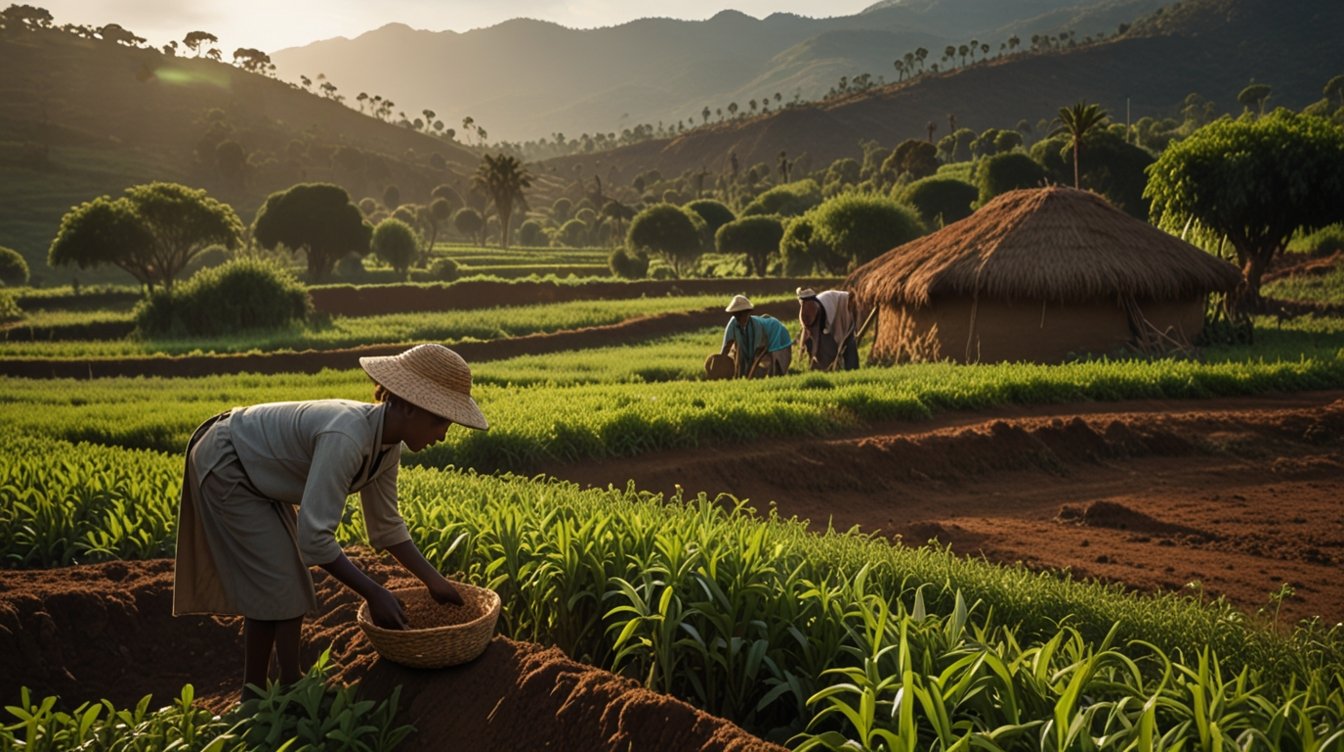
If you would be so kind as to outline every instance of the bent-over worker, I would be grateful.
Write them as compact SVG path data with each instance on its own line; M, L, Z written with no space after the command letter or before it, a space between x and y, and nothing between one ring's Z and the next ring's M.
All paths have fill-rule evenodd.
M855 333L857 319L853 298L849 292L837 290L829 290L818 293L809 288L799 288L796 293L800 303L801 344L813 370L853 370L858 368L859 362Z
M173 597L173 615L198 614L243 615L244 691L267 686L272 649L277 655L282 684L299 680L299 649L302 619L318 607L309 567L318 566L366 600L373 623L388 628L404 628L409 624L402 603L348 560L335 537L349 494L359 492L368 540L375 549L385 549L424 584L437 603L463 603L458 590L425 559L412 540L398 509L398 470L403 444L415 452L442 440L453 423L484 430L488 423L470 395L470 369L460 356L439 344L422 344L395 356L360 358L359 363L374 381L374 403L334 399L262 404L236 408L213 417L197 428L188 445L179 515Z
M735 344L737 353L737 376L753 377L761 375L782 375L788 372L791 362L793 341L786 327L770 315L752 316L753 304L743 295L736 295L724 310L732 315L725 329L721 354L726 355ZM768 365L764 373L753 372L753 366L759 361Z

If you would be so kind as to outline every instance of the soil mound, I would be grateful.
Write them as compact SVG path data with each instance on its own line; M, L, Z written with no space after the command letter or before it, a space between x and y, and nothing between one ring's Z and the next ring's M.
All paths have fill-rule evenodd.
M1157 535L1184 535L1196 539L1207 540L1216 537L1202 530L1177 524L1165 522L1121 503L1110 501L1098 501L1081 506L1069 505L1062 506L1057 519L1062 522L1088 526L1124 530Z
M378 658L354 622L358 598L321 572L316 577L320 613L305 624L305 663L314 660L320 650L330 646L338 680L358 685L365 697L382 697L400 684L403 719L418 729L400 748L404 750L514 750L519 749L594 750L648 749L701 751L764 752L782 749L750 735L728 721L706 714L679 700L642 689L636 682L569 659L559 650L496 636L481 658L466 665L435 671L407 669ZM237 696L242 654L239 619L171 616L172 561L122 562L57 569L0 571L0 702L13 703L24 685L40 695L59 694L64 707L102 698L127 706L152 693L154 707L168 704L186 683L193 683L202 704L218 712L231 705ZM371 576L394 587L415 584L397 575L401 570L370 557L358 562Z
M864 529L917 545L933 539L959 553L1039 569L1065 570L1145 590L1182 590L1193 581L1253 612L1286 581L1297 595L1282 606L1285 619L1320 615L1331 623L1344 617L1344 580L1337 575L1344 558L1344 402L1339 391L1198 400L1166 400L995 407L976 413L949 412L923 423L893 422L840 438L760 441L734 450L689 450L547 468L547 473L587 485L624 487L630 481L650 491L728 493L785 516L810 520L814 528Z

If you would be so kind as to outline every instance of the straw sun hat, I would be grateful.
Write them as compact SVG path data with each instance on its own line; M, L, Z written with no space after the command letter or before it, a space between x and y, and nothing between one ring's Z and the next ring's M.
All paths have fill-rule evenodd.
M811 288L798 287L796 290L797 299L804 300L817 297L817 293Z
M432 413L471 428L484 430L488 428L488 422L470 395L471 385L470 369L464 360L451 349L437 344L421 344L395 356L363 357L359 359L360 366L379 384L400 398Z
M753 310L753 306L750 300L746 296L738 294L734 296L729 305L725 308L725 312L734 313Z

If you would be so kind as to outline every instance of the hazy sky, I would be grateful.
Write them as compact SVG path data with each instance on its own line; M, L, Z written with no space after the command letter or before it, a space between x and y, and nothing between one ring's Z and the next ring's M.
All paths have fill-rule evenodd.
M216 35L226 57L237 47L256 47L268 52L337 36L353 37L395 20L420 29L466 31L521 16L552 21L566 26L584 28L618 24L640 17L659 16L701 20L729 7L759 18L780 11L812 16L853 15L876 0L741 0L735 3L718 0L35 0L31 3L51 11L57 24L72 23L98 26L115 22L158 45L182 38L188 31L203 30Z

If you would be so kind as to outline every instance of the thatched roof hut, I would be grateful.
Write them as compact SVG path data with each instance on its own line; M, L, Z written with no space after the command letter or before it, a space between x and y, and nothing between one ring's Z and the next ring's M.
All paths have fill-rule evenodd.
M873 356L886 360L950 359L966 362L1025 360L1053 363L1082 353L1110 353L1132 346L1164 341L1188 344L1202 329L1205 300L1209 292L1231 292L1241 281L1236 267L1121 211L1096 194L1066 187L1011 191L996 198L969 217L892 250L856 269L847 282L864 308L878 307L878 336Z

